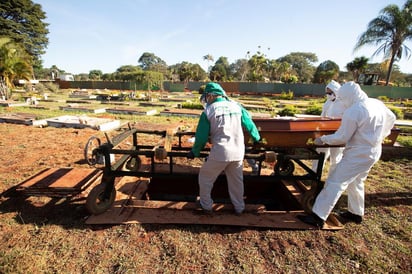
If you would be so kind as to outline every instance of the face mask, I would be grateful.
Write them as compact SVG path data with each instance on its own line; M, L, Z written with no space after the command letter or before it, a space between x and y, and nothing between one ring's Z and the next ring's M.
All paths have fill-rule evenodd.
M334 101L336 98L337 97L333 94L326 94L327 100Z
M204 94L202 94L202 95L199 100L200 100L200 102L205 110L207 105L206 95Z

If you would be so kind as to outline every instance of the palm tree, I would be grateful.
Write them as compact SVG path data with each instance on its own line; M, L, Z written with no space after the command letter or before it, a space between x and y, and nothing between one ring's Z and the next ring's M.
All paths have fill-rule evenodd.
M20 79L29 80L33 74L32 59L21 46L13 42L10 38L2 37L0 40L0 85L1 83L0 91L0 95L4 96L8 99L8 90L14 86L14 81Z
M208 55L203 56L203 60L207 61L208 65L208 72L210 72L210 62L213 62L214 60L213 56L210 54L206 54Z
M383 53L385 60L389 58L389 66L386 78L386 85L388 85L391 75L393 65L395 61L399 61L403 57L409 58L411 54L411 50L405 45L405 41L412 39L412 0L408 0L401 11L397 5L389 5L382 9L378 17L369 22L367 30L361 34L354 49L355 51L365 45L378 45L378 49L373 54L373 56Z
M354 82L355 81L358 81L359 75L364 72L368 65L368 63L369 59L363 56L361 57L357 57L351 62L346 65L347 70L352 73Z

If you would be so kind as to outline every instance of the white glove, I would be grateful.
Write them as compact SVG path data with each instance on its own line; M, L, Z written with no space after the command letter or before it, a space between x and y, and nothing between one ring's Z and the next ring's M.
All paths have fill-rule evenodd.
M314 141L314 145L319 146L325 145L324 144L321 139L320 137L316 138Z

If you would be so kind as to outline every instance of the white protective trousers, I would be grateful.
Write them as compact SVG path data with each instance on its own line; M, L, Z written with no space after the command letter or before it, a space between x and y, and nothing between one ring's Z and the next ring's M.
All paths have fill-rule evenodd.
M199 189L200 203L203 209L208 210L212 210L213 205L213 201L211 196L211 192L215 181L221 172L224 171L227 179L229 195L235 211L239 213L243 212L245 205L244 198L243 175L243 159L239 161L229 161L231 162L217 161L212 159L208 159L202 166L200 169L198 178L199 182Z
M356 147L348 148L344 151L342 160L337 164L337 168L331 173L326 181L325 186L317 197L313 206L312 211L322 219L326 220L344 191L347 190L348 200L348 211L359 216L364 216L364 183L371 168L379 159L381 155L381 146L376 147Z
M319 153L323 152L324 154L325 152L325 156L323 164L325 165L325 164L329 157L329 164L330 162L329 169L329 174L335 169L337 164L342 158L342 153L344 149L344 147L331 147L329 148L319 148L315 150ZM316 171L317 169L318 164L319 160L314 160L312 166L312 170ZM324 165L321 169L323 170Z

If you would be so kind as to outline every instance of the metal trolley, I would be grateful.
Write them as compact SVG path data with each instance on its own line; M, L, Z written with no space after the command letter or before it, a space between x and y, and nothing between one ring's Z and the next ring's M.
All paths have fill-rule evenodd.
M163 189L176 189L180 196L193 199L198 191L196 182L198 174L180 169L175 160L177 158L185 158L191 147L186 141L195 135L193 131L153 130L132 128L129 124L128 127L112 138L105 134L106 139L104 143L97 137L93 136L88 141L84 150L84 155L88 164L92 166L100 166L103 171L101 182L92 189L86 198L86 206L89 212L96 215L105 212L113 205L116 195L116 179L125 176L132 176L149 178L153 180L160 180L167 181ZM268 131L260 128L261 135L265 141L258 146L249 146L249 136L245 133L245 143L247 147L244 159L254 159L259 166L258 175L244 174L245 188L245 195L249 197L249 201L278 199L267 194L266 188L273 188L277 180L289 180L311 182L300 203L306 212L310 212L314 199L324 185L321 179L324 159L324 153L318 153L315 146L310 144L310 139L321 132L306 131L302 137L290 131ZM265 161L273 164L273 173L266 175L262 174L262 165ZM139 134L148 134L153 144L139 144ZM318 169L313 171L303 160L319 160ZM296 164L305 171L305 175L294 175ZM210 149L206 147L201 153L200 158L207 159ZM225 175L220 175L217 181L224 180ZM305 141L295 142L299 138ZM143 156L146 163L142 164Z

